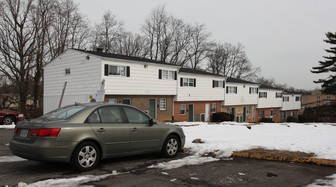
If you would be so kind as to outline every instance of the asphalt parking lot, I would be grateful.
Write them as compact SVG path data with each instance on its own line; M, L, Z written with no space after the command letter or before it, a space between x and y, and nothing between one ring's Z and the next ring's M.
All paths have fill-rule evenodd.
M336 167L320 166L316 165L273 161L267 161L234 157L228 160L224 160L206 163L201 165L187 166L171 170L153 169L147 167L153 164L160 163L189 156L185 153L181 153L175 159L166 159L156 155L145 155L114 159L105 160L101 162L97 168L91 171L82 173L72 171L68 165L63 163L47 163L31 161L0 162L0 186L10 185L11 186L17 186L20 181L28 184L49 179L62 178L70 178L85 175L102 175L110 173L114 170L122 174L111 176L101 180L88 182L80 185L107 186L304 186L313 182L317 179L322 179L328 176L336 173ZM0 129L0 157L7 156L12 156L8 148L8 143L12 135L13 130Z

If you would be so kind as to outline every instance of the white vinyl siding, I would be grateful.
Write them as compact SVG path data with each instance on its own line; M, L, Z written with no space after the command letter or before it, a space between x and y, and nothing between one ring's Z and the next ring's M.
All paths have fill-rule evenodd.
M224 106L241 105L256 105L258 102L258 94L250 94L250 87L256 87L256 85L254 84L230 82L226 82L226 91L224 103ZM228 93L229 91L230 89L232 93Z
M266 92L267 92L267 98L260 98L258 99L258 103L257 108L278 108L282 107L282 97L277 97L277 95L282 95L282 92L278 91L280 90L270 89L260 88L259 93Z
M283 96L284 101L281 109L282 111L289 110L297 110L301 109L301 95L297 94L284 93ZM296 99L300 98L299 99L299 100Z

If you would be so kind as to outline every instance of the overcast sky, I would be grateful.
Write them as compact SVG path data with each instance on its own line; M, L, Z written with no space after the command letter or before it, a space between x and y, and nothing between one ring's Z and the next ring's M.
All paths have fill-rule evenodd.
M123 20L125 28L130 31L137 33L141 33L141 27L146 17L150 14L151 10L161 5L165 5L167 12L176 17L182 19L186 22L204 24L208 32L212 33L212 40L224 43L226 42L234 44L240 43L244 46L248 56L253 66L261 68L261 75L267 78L273 78L277 83L286 84L290 87L294 87L298 89L313 89L321 85L313 83L313 80L326 77L326 75L316 74L309 73L312 66L318 66L318 61L324 60L322 56L328 54L323 50L331 46L324 42L326 32L336 32L336 0L117 0L74 0L76 4L79 4L80 12L88 17L92 24L100 22L104 13L109 10L116 15L119 20Z

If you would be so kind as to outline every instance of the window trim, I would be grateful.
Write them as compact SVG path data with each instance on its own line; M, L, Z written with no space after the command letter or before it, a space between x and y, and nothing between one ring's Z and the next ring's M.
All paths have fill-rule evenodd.
M180 107L180 115L186 115L186 104L181 104ZM184 106L184 110L182 110L182 106ZM184 113L181 112L184 111Z
M259 92L259 98L267 98L267 92Z
M237 86L227 86L226 89L226 93L229 94L237 94L238 90Z
M217 103L212 103L211 106L211 111L212 113L216 113L217 111Z

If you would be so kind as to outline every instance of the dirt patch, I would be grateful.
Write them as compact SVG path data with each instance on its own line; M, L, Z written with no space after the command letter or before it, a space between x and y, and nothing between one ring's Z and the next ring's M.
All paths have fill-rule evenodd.
M336 160L330 160L324 159L314 158L315 155L312 153L297 152L285 151L274 150L256 149L251 149L249 150L241 151L237 152L233 152L232 156L242 157L247 158L251 158L267 160L285 161L289 162L310 163L316 164L319 165L336 166Z

